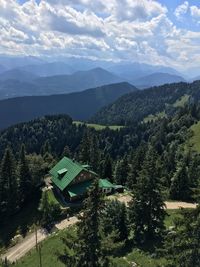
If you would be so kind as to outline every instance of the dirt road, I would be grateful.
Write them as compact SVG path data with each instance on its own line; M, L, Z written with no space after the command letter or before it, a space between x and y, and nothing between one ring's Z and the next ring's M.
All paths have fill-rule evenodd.
M0 258L4 259L7 258L9 262L14 262L21 258L22 257L33 248L35 247L36 243L36 237L35 233L32 233L22 240L21 242L14 246L9 249L6 254L5 254ZM74 224L78 221L77 217L73 216L68 219L66 219L56 224L55 223L55 227L59 230L62 230ZM52 234L48 234L44 229L39 229L37 232L37 238L38 244Z
M21 258L22 257L36 245L36 237L35 233L29 235L25 238L24 238L22 242L21 242L9 249L7 253L2 256L2 259L8 258L6 259L10 262L13 262ZM37 231L37 237L38 243L45 239L48 235L44 229L41 229Z
M2 256L3 259L7 258L10 262L14 262L22 257L29 251L33 248L35 247L36 241L35 234L30 234L18 244L9 249L7 253ZM165 202L166 208L167 209L178 209L182 207L183 208L195 208L196 204L189 203L185 202ZM54 226L59 230L61 230L66 228L74 224L78 221L77 217L73 216L58 223ZM108 198L112 199L116 199L128 205L128 201L129 203L131 199L131 195L119 195L117 196L111 196ZM39 243L50 235L44 229L40 229L37 234L38 242Z
M196 208L197 204L193 203L184 202L176 201L171 202L167 201L165 202L166 208L167 209L171 209L188 208ZM108 197L111 199L116 199L120 201L120 202L124 202L128 207L128 204L131 200L131 196L127 194L128 195L121 195L117 196L115 195Z

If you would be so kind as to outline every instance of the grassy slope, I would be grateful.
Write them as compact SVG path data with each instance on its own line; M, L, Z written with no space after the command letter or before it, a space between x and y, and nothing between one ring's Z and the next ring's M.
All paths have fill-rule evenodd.
M190 96L186 94L179 99L172 105L175 107L183 107L188 101Z
M161 112L160 112L154 115L151 114L144 118L143 122L145 123L153 121L156 121L157 119L166 117L166 115L165 111Z
M90 127L95 129L96 130L102 130L106 128L107 127L111 129L112 130L118 130L124 126L116 126L118 125L114 126L116 125L112 126L106 126L97 124L93 124L85 123L87 127ZM79 125L85 124L83 123L85 122L77 121L72 122L78 126Z
M200 120L198 123L191 126L190 129L192 131L192 135L189 141L189 146L192 147L193 150L199 152L200 154Z
M167 261L163 258L152 258L151 256L152 252L151 248L147 248L144 250L134 248L131 252L127 253L126 255L122 257L114 258L114 262L116 263L118 267L122 266L123 267L130 267L132 266L131 262L136 262L139 266L144 267L155 267L157 263L165 265ZM54 267L65 267L61 262L57 260L56 252L59 250L62 253L64 250L64 246L61 239L69 229L67 229L54 234L46 240L42 242L42 260L43 266ZM16 267L32 267L39 266L39 255L34 248L30 253L26 255L23 259L14 265ZM173 226L173 221L177 216L178 210L169 210L165 220L166 227ZM72 231L73 227L69 230Z

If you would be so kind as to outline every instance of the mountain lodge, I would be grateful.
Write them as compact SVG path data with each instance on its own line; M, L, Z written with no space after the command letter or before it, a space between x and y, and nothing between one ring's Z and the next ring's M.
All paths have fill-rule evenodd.
M66 157L63 157L50 171L51 179L57 191L62 194L63 197L67 200L73 201L79 199L83 198L95 178L98 178L98 176L95 172L91 171L89 165L82 165L74 160L72 160ZM123 187L119 185L115 185L106 179L99 179L99 185L102 190L105 194L110 194L118 190L123 190Z

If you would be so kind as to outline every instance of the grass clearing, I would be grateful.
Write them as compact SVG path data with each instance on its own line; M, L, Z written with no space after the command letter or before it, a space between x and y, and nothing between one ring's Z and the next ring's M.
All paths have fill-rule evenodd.
M173 104L173 107L177 108L180 107L184 107L184 105L188 102L190 95L184 94L186 95L184 95Z
M106 129L107 127L112 130L119 130L125 126L119 126L115 125L107 126L98 124L84 123L86 122L77 121L72 122L78 126L79 125L84 125L84 124L88 127L93 128L98 131Z
M195 151L200 153L200 120L199 122L191 126L190 129L192 133L192 135L188 142L190 147Z
M146 123L158 120L159 119L166 117L166 115L165 111L157 113L154 115L151 114L149 115L143 119L143 122Z

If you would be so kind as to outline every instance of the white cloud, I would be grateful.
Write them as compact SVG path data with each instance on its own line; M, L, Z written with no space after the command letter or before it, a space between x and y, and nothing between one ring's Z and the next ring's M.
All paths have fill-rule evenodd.
M167 8L157 1L149 0L111 0L107 1L101 0L42 0L38 5L35 0L30 0L21 6L16 0L0 0L0 53L43 55L61 55L81 57L97 58L111 60L134 60L155 64L166 64L179 67L184 65L198 65L197 59L199 59L200 49L199 33L177 28L169 18ZM183 16L189 9L188 1L186 1L176 9L175 13L177 18ZM191 15L196 18L200 15L200 10L195 6L190 7Z
M200 18L200 8L199 8L196 6L191 6L190 9L192 17L196 18Z
M178 20L181 20L183 16L184 15L188 12L189 8L189 3L190 2L186 1L184 3L180 5L176 8L174 13Z

